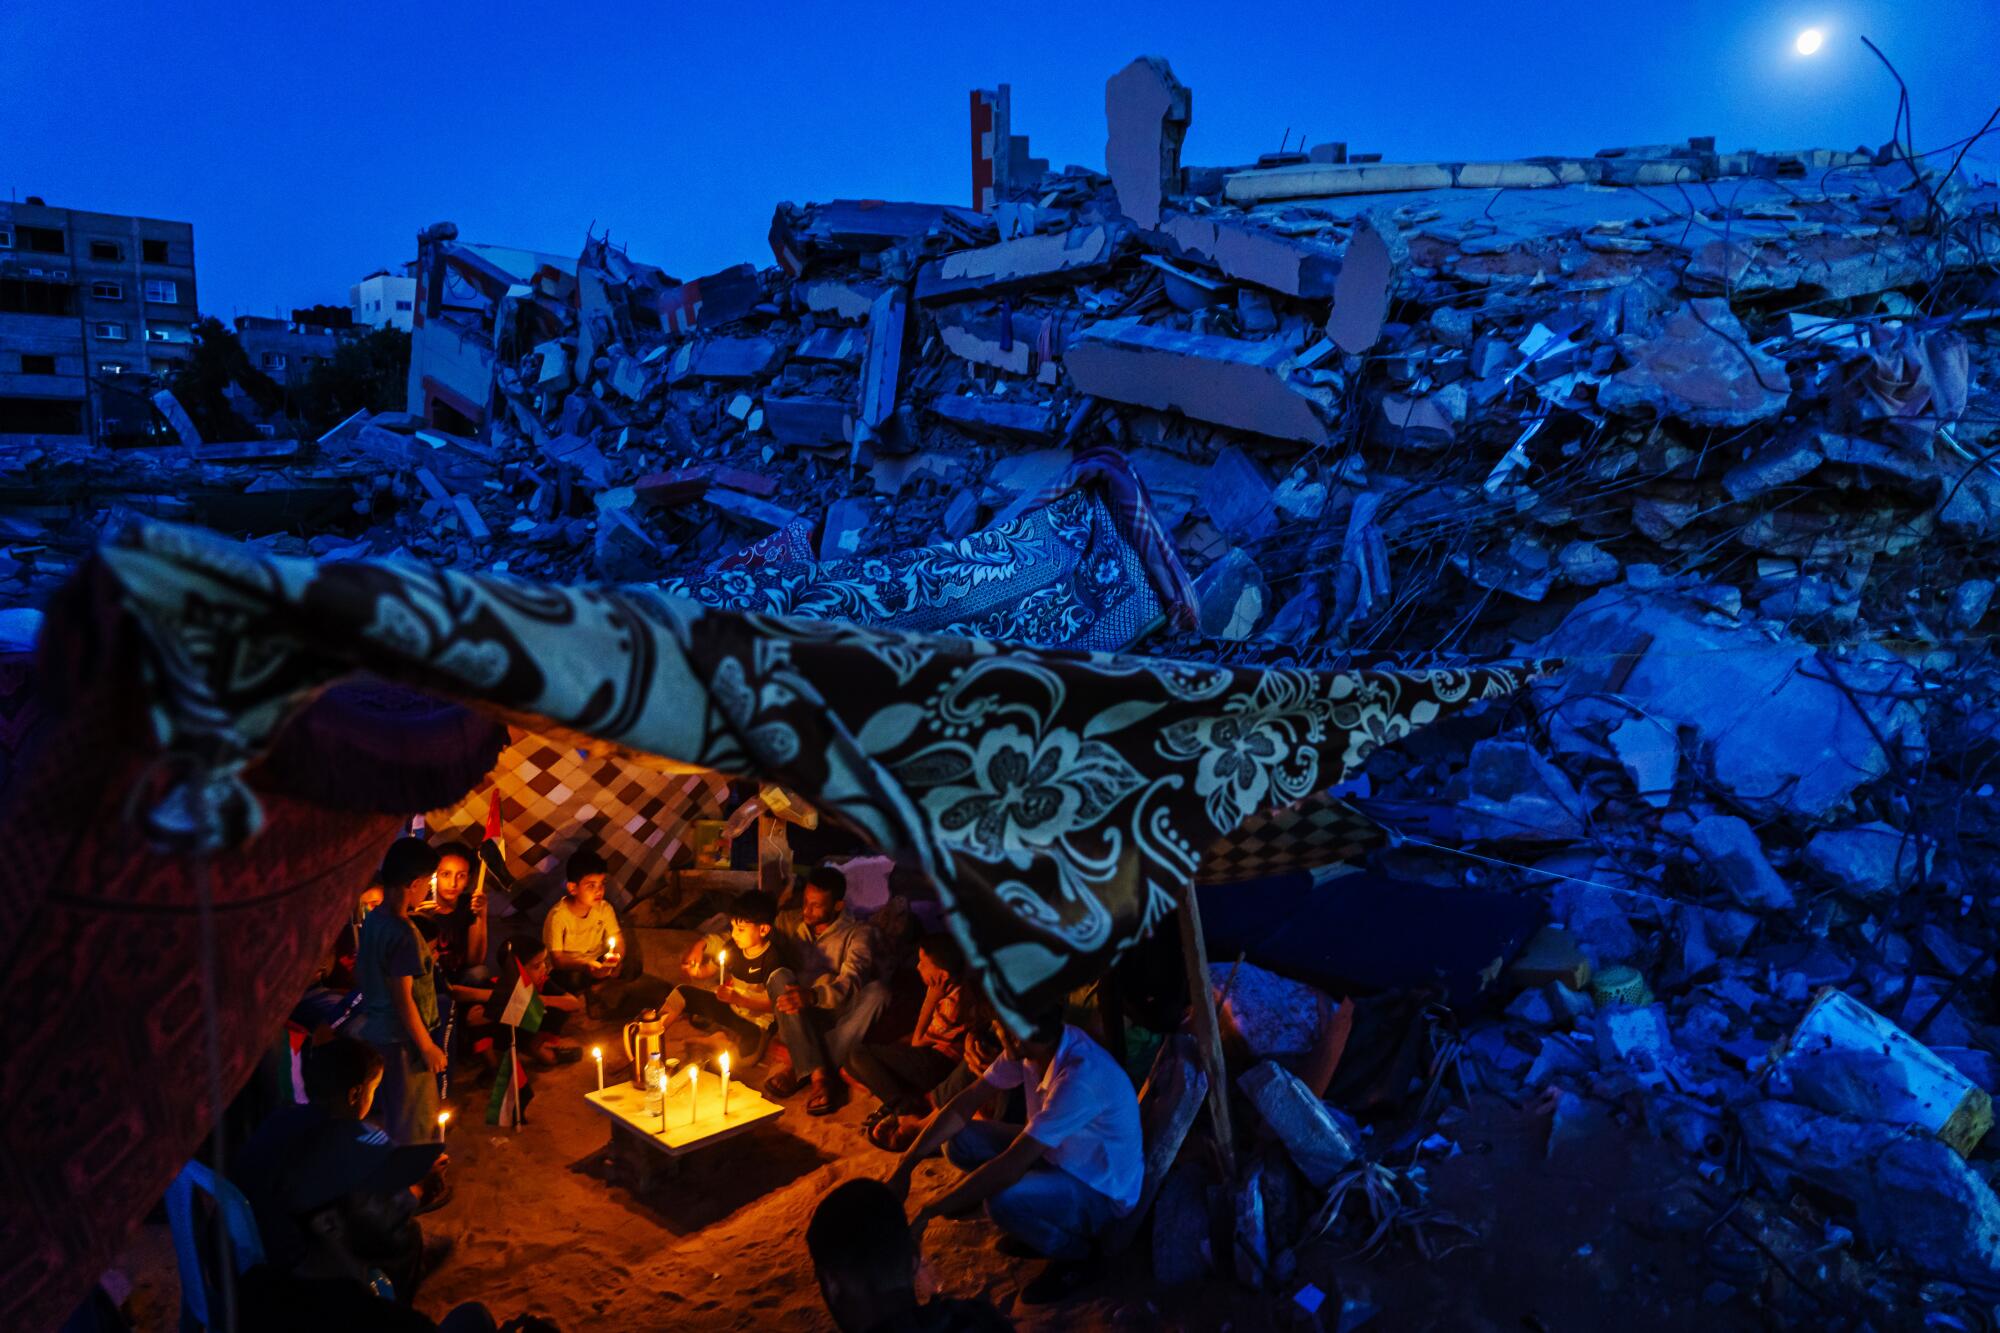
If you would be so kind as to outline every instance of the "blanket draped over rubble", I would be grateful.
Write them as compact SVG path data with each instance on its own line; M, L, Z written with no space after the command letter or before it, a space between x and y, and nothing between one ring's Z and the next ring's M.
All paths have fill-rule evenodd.
M661 591L715 607L777 615L794 615L1089 651L1118 651L1131 645L1165 613L1184 628L1193 626L1193 591L1137 480L1114 454L1087 454L1037 504L1016 517L962 538L875 558L771 563L663 581Z
M1051 652L711 609L643 587L561 589L369 562L314 563L271 558L193 530L145 524L101 556L150 642L154 721L168 749L203 755L223 839L253 832L256 810L229 771L268 744L288 713L315 688L356 668L649 753L782 784L929 876L993 1001L1016 1023L1090 978L1176 906L1192 879L1200 850L1247 817L1336 783L1373 750L1453 710L1517 690L1527 673L1508 669L1326 675Z

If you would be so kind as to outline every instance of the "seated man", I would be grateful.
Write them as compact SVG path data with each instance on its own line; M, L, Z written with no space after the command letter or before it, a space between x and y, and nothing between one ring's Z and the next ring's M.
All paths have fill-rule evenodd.
M933 1217L957 1215L983 1203L994 1223L1021 1248L1052 1260L1022 1294L1023 1303L1038 1304L1062 1298L1090 1278L1095 1237L1138 1204L1143 1182L1143 1141L1136 1092L1118 1062L1084 1032L1052 1012L1037 1021L1028 1037L1018 1038L996 1023L1003 1053L980 1078L932 1115L887 1182L903 1198L918 1162L942 1145L950 1162L969 1173L943 1195L920 1208L911 1222L918 1235ZM999 1089L1024 1088L1028 1115L1025 1126L969 1119L973 1110Z
M929 1111L925 1098L951 1075L964 1058L967 1004L962 984L965 962L962 950L948 934L925 935L918 945L917 970L926 990L917 1022L908 1040L889 1043L860 1042L853 1050L847 1063L848 1071L880 1100L880 1109L870 1120L871 1126L882 1118Z
M565 992L552 976L553 953L541 939L528 935L511 937L502 944L494 977L481 985L464 988L470 1000L464 1011L468 1046L491 1069L497 1069L501 1052L512 1048L514 1038L499 1020L513 993L516 977L525 979L542 1001L544 1011L536 1032L520 1034L518 1046L525 1057L546 1066L578 1062L583 1055L579 1044L562 1036L568 1021L585 1010L581 997Z
M806 1242L825 1304L840 1333L1004 1333L1014 1326L987 1301L939 1298L919 1304L915 1287L920 1254L896 1195L886 1186L874 1180L854 1179L837 1186L817 1205L806 1232Z
M398 1305L380 1266L398 1261L415 1247L415 1200L409 1189L428 1174L443 1149L437 1144L398 1146L381 1132L353 1119L329 1119L303 1133L292 1145L275 1185L274 1201L302 1241L293 1255L271 1258L243 1275L237 1284L238 1327L248 1333L260 1330L385 1330L391 1332L441 1329L451 1333L491 1332L495 1323L482 1305L459 1305L440 1323Z
M793 1065L776 1071L766 1083L766 1092L777 1098L789 1097L799 1086L798 1070L809 1074L813 1091L806 1109L815 1117L830 1114L846 1102L846 1086L837 1071L889 1002L889 990L877 975L875 935L871 927L845 912L846 876L837 868L822 865L811 872L804 889L802 910L780 914L777 933L791 940L797 952L798 967L781 969L770 975L768 991L777 1013L776 1025Z
M730 937L707 936L693 944L684 962L689 977L701 980L722 970L716 960L728 949L727 976L712 993L688 983L673 988L661 1010L662 1017L670 1024L685 1014L703 1020L727 1034L735 1050L738 1070L746 1069L763 1056L775 1009L768 990L771 975L781 969L796 968L796 958L789 938L774 936L777 911L775 899L759 889L740 893L728 908Z
M420 839L405 837L390 846L383 863L384 905L366 916L359 937L356 977L363 998L360 1034L378 1049L386 1067L377 1097L380 1124L396 1142L404 1144L432 1143L440 1139L438 1078L448 1061L435 1036L440 1024L435 956L409 916L427 894L439 856Z

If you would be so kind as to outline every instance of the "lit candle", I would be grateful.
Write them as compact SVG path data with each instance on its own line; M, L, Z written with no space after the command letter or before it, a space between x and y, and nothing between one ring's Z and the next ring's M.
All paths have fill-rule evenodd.
M728 950L725 948L719 951L719 964L720 972L719 987L726 987L728 983L728 973L727 968Z
M727 1103L730 1084L730 1058L728 1052L724 1052L719 1056L721 1075L721 1113L723 1120L727 1119Z
M691 1126L698 1117L698 1101L699 1067L690 1063L689 1071L690 1077L690 1122Z
M618 937L614 934L608 937L607 948L607 957L614 956L617 954L618 946Z
M593 1046L591 1054L596 1064L597 1082L597 1091L602 1095L604 1087L603 1053L601 1047Z
M664 1135L666 1129L666 1105L669 1076L663 1072L660 1077L659 1084L661 1093L660 1130Z
M451 1117L451 1113L448 1109L440 1112L437 1117L437 1123L441 1139L445 1136L446 1128Z

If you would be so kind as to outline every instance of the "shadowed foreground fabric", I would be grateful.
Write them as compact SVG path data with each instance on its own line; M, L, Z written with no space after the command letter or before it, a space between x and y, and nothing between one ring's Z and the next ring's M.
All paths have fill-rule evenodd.
M310 690L355 668L630 748L784 786L933 880L974 970L1001 1013L1015 1022L1099 973L1180 902L1203 849L1248 817L1335 784L1373 750L1460 706L1513 692L1525 677L1513 670L1325 673L1236 671L1194 664L1050 651L704 608L649 587L559 588L371 562L324 563L277 558L192 530L148 523L99 555L151 645L150 692L159 735L174 751L203 757L233 837L254 830L254 802L226 790L229 770L255 753Z
M9 1017L9 1055L0 1064L0 1329L52 1328L69 1314L210 1129L198 899L185 859L147 852L125 817L126 796L143 781L149 758L111 725L118 711L102 698L54 718L41 713L21 663L0 669L10 733L36 732L27 752L8 751L8 782L0 797L0 838L10 850L9 874L0 878L0 977L4 975ZM317 967L402 820L384 813L337 811L263 791L264 833L210 861L223 1088L240 1088Z

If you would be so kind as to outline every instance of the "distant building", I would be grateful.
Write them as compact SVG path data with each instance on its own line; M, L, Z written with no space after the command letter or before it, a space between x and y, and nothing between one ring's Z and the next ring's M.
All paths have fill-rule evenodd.
M562 313L575 307L577 259L511 247L458 242L456 225L442 221L419 232L416 283L421 294L413 331L408 386L408 410L441 431L475 437L484 429L494 391L495 368L503 357L511 361L539 341L557 336L563 326Z
M377 328L393 326L407 332L413 329L417 283L407 272L395 274L384 269L368 275L350 288L350 304L355 324Z
M0 449L32 438L145 439L155 421L149 397L156 378L191 356L197 307L192 224L53 207L32 196L23 203L0 201Z
M350 326L340 328L300 323L274 317L240 316L234 321L238 339L252 365L277 382L287 386L295 385L314 366L331 359L340 337L354 335L359 331Z

